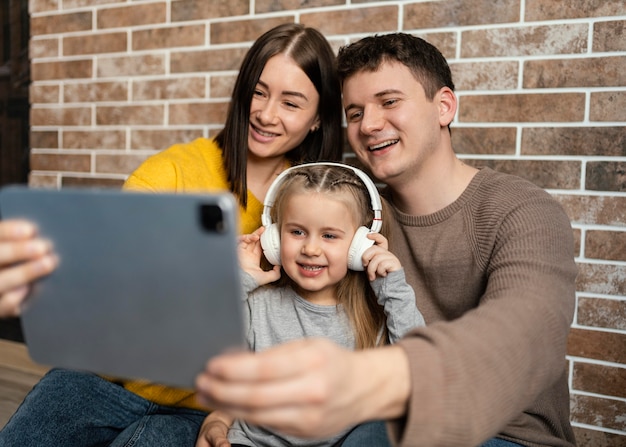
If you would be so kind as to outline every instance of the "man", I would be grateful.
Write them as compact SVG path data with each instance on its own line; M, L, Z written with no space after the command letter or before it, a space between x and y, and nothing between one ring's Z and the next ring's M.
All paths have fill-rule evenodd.
M417 37L399 33L365 38L340 50L338 60L349 141L358 159L384 184L395 213L391 251L400 258L428 326L415 330L395 346L349 353L324 340L300 340L257 354L230 354L212 360L196 382L205 402L255 423L300 436L327 436L351 424L376 419L388 419L388 432L394 444L428 446L575 446L569 419L569 399L564 358L568 331L573 317L576 270L571 228L564 211L546 192L524 180L487 169L478 170L461 162L453 152L449 128L458 107L448 64L437 49Z

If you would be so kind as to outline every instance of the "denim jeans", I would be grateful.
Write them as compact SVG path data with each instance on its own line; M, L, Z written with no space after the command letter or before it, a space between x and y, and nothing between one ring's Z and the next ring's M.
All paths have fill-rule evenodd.
M117 385L92 374L58 369L53 369L34 387L0 433L0 447L97 447L101 446L122 447L194 447L199 430L207 413L191 409L160 406L138 396Z
M391 446L387 433L385 421L373 421L364 423L357 426L348 433L341 444L341 447L384 447Z
M356 427L346 436L341 444L341 447L386 447L391 445L387 436L386 423L381 421L375 421L361 424ZM492 438L479 447L523 447L518 444L497 438Z
M484 443L479 447L524 447L519 444L501 439L497 438L492 438Z

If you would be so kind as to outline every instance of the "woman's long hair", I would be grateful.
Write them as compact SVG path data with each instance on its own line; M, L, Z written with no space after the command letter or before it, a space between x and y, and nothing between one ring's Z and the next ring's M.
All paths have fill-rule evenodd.
M283 211L289 197L295 194L323 193L343 203L348 207L358 226L370 227L374 216L368 190L361 180L351 169L325 165L313 165L294 170L285 177L278 190L271 212L272 221L280 227ZM386 318L382 307L378 303L365 272L348 270L347 274L337 285L337 303L343 306L355 335L356 349L362 349L377 346L387 343L388 337L386 326ZM295 289L295 283L284 272L276 285L280 287L289 286ZM385 222L388 217L385 203L383 203L383 225L382 234L387 228Z
M321 124L317 131L309 133L301 144L287 153L287 158L294 164L317 161L338 161L342 159L343 145L341 91L336 69L336 59L333 51L325 37L318 30L298 24L284 24L271 29L258 38L247 53L242 63L234 88L224 128L215 138L223 153L223 158L231 191L236 195L241 205L245 208L247 204L247 188L246 173L250 111L252 97L266 63L271 57L283 53L293 59L313 83L319 96L318 115Z

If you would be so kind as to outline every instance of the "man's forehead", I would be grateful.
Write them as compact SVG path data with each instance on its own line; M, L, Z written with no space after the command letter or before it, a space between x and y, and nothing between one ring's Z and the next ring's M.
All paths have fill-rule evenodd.
M345 79L342 87L344 96L359 96L366 94L369 96L383 96L389 93L400 93L406 89L414 86L413 82L421 85L408 67L399 62L389 62L383 61L375 70L367 69L360 70L348 78Z

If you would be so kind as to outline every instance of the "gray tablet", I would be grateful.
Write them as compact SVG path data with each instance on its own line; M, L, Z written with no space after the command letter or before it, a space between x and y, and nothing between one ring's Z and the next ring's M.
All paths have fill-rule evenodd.
M0 192L0 214L3 219L21 217L37 223L41 235L52 240L61 263L53 273L35 284L22 315L24 337L31 357L38 363L83 370L125 378L140 378L169 385L189 388L210 357L227 349L244 347L240 277L236 253L238 226L236 202L230 194L199 195L150 194L97 190L40 190L23 187L5 187Z

